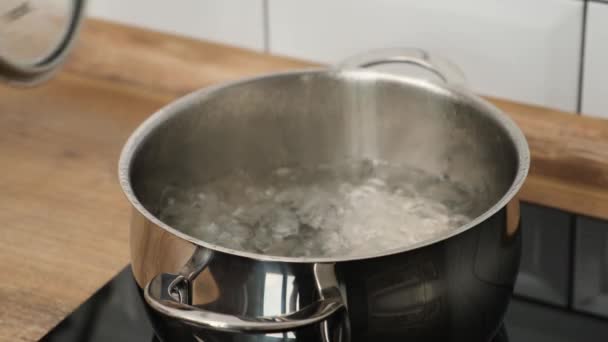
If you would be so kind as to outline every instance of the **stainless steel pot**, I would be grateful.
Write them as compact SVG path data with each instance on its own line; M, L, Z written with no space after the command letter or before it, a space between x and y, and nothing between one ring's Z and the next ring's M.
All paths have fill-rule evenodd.
M416 49L380 50L351 59L334 68L272 74L199 90L165 107L142 124L129 139L122 153L119 168L120 183L134 208L131 226L132 268L158 332L165 340L244 341L387 341L392 340L443 341L485 341L497 331L507 307L518 268L520 251L519 208L516 196L528 171L529 154L525 138L515 124L495 107L463 88L460 73L447 63ZM364 157L371 153L385 160L410 164L434 172L447 172L451 178L475 188L485 203L478 218L458 229L417 245L348 258L298 258L261 255L229 249L198 240L160 221L157 217L162 189L168 185L186 188L197 185L236 169L245 169L251 174L261 174L285 165L323 163L350 157ZM436 82L364 69L385 63L411 63L430 70L445 82Z

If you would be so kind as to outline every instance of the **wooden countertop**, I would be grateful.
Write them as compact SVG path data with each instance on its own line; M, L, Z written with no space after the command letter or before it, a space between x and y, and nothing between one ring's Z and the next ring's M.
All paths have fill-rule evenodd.
M269 72L312 66L308 63L97 21L88 21L72 54L62 71L51 81L37 88L19 89L0 86L0 199L0 303L0 341L36 341L129 262L128 236L129 206L117 184L116 165L119 152L128 135L144 118L173 99L196 88L223 81ZM528 137L533 157L531 174L522 193L524 200L600 218L608 218L608 122L500 100L490 99L517 121Z

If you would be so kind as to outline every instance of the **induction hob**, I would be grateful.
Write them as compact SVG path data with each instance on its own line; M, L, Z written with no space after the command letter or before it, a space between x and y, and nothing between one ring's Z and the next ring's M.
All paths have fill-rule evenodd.
M42 338L43 342L146 342L156 341L152 327L148 319L133 278L129 265L99 290L90 298ZM577 342L608 341L608 320L578 314L550 306L515 298L511 303L505 321L505 327L493 341L498 342L507 341L514 342Z

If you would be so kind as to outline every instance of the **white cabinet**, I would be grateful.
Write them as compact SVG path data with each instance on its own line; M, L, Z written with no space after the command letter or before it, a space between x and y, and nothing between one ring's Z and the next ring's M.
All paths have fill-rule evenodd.
M601 3L589 2L588 7L585 52L585 57L582 100L582 106L581 110L583 114L608 118L608 3Z
M88 15L162 31L180 34L196 38L220 42L258 50L262 50L264 46L264 40L263 5L262 0L225 0L219 1L207 0L152 1L142 0L90 0L88 6Z
M370 48L402 46L418 47L437 52L453 61L463 69L473 89L480 93L571 111L576 111L578 87L583 1L563 0L470 0L448 1L394 0L357 1L349 0L269 0L269 44L271 52L329 63L333 63L343 58Z

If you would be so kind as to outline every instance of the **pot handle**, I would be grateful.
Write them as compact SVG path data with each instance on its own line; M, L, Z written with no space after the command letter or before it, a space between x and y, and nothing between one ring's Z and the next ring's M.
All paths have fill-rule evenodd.
M449 60L440 57L421 49L413 48L390 48L386 49L381 49L373 50L347 58L335 67L339 70L344 70L373 67L384 64L392 64L399 63L416 65L425 69L431 72L448 84L465 84L466 80L463 72Z
M313 265L316 284L320 299L305 307L295 312L283 315L250 317L217 313L205 310L189 304L190 300L188 294L191 282L208 264L212 257L204 255L197 255L198 250L179 275L161 274L152 279L144 288L144 298L151 308L162 314L198 327L219 331L245 333L267 333L288 331L323 322L332 315L345 308L345 304L342 298L335 275L335 265L322 263ZM196 258L204 263L195 270L188 266L194 265L191 261Z

